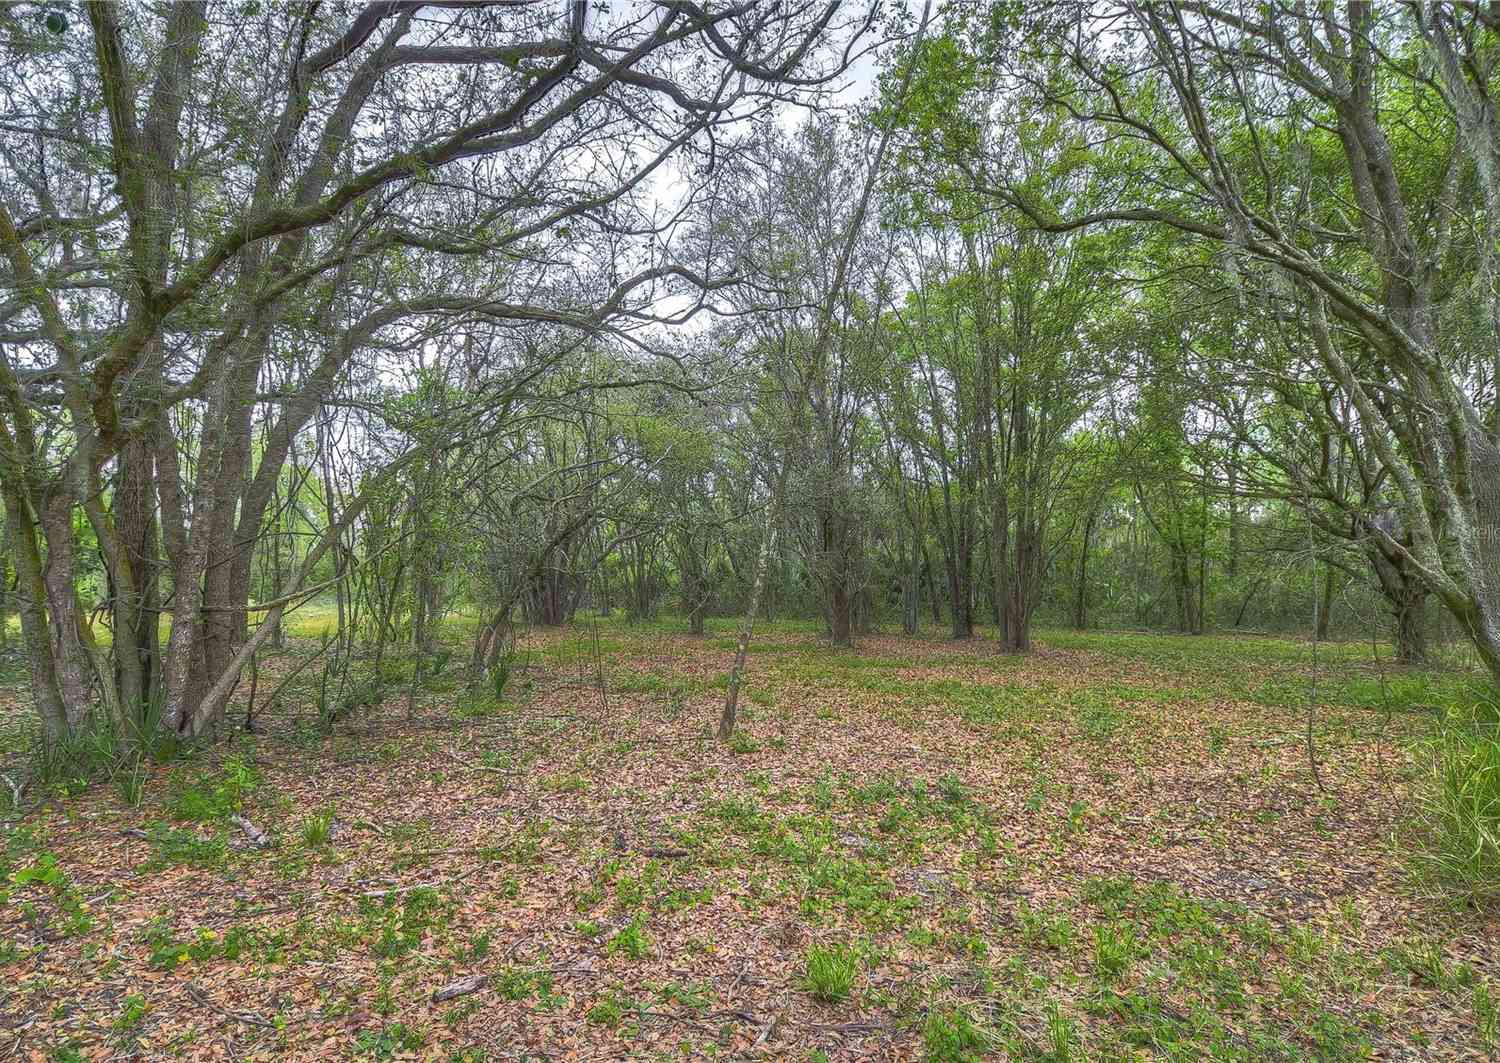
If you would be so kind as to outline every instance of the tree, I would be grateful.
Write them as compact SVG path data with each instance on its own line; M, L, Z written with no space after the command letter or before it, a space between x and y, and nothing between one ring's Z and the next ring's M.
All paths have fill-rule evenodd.
M835 4L668 5L642 19L622 18L576 3L366 4L342 20L317 5L274 5L226 18L204 2L126 9L104 1L88 4L88 33L66 21L4 17L4 93L12 103L0 208L0 240L8 289L0 469L36 705L49 736L77 730L90 711L92 686L115 714L160 698L166 727L194 735L217 719L244 663L275 628L286 602L272 606L252 633L246 612L254 550L292 445L347 382L361 358L395 357L455 328L493 335L518 323L543 322L592 334L645 321L655 300L672 290L697 304L718 282L678 263L668 233L643 243L626 271L620 244L654 232L641 191L667 159L686 153L719 160L735 151L734 126L771 100L816 90L844 61L822 42L868 29L868 16L846 19ZM80 542L69 514L80 507L109 571L112 668L78 595ZM330 525L286 587L290 599L367 503L361 494ZM171 636L159 657L154 643L158 536L171 568ZM370 492L433 452L412 442L368 481ZM448 424L441 448L473 439L471 415ZM194 429L183 447L172 430L187 417Z
M1107 295L1114 265L1126 248L1116 232L1047 234L1033 227L991 191L999 173L1040 194L1083 205L1097 197L1090 174L1075 165L1076 145L1055 121L1038 121L1005 101L986 69L971 60L952 31L909 57L921 74L915 105L891 117L904 128L906 222L934 231L928 240L949 246L932 258L944 285L939 313L921 312L921 328L939 330L942 362L926 371L929 417L943 461L945 522L956 637L970 633L973 620L965 613L973 545L982 537L987 555L999 641L1008 652L1029 650L1031 621L1042 595L1043 577L1073 528L1054 526L1058 502L1072 477L1071 437L1112 381L1110 356L1098 333L1113 302ZM952 389L952 409L942 412L942 390ZM975 521L981 502L987 519Z
M1500 515L1500 442L1497 438L1493 352L1496 348L1493 220L1495 119L1483 106L1491 63L1461 61L1493 49L1495 26L1476 10L1354 4L1321 8L1315 18L1302 6L1274 2L1257 7L1196 3L1104 9L1069 4L1026 15L1012 27L996 9L989 55L1027 97L1104 140L1091 157L1114 180L1112 202L1080 208L998 176L993 190L1049 233L1129 224L1172 228L1221 252L1225 268L1262 303L1304 317L1320 367L1346 400L1389 488L1398 521L1366 523L1368 533L1411 566L1464 629L1494 679L1500 679L1500 558L1486 540ZM1429 80L1417 59L1431 62L1440 77Z

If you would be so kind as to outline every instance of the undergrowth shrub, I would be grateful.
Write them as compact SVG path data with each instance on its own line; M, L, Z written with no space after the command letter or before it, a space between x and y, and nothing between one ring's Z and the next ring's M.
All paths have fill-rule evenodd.
M225 757L218 772L206 771L180 789L170 804L170 813L175 820L209 822L223 820L242 809L244 800L261 782L260 772L250 757L242 754L231 754Z
M144 790L146 761L162 763L178 758L184 750L177 736L161 728L161 704L154 700L124 711L118 719L103 712L93 712L74 733L49 740L39 737L31 744L29 758L21 778L29 792L79 793L95 782L114 782L124 802L133 807L139 804ZM11 788L0 800L11 804L21 796L20 783L13 781Z
M1482 697L1467 704L1448 708L1427 745L1425 771L1416 788L1416 868L1419 879L1430 891L1461 905L1486 906L1500 903L1500 704Z

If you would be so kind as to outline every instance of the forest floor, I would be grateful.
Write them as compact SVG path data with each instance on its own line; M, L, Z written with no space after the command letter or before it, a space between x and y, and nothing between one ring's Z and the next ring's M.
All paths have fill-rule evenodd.
M989 642L874 636L836 652L805 625L774 624L757 633L740 733L727 745L711 739L734 642L728 621L696 640L672 624L605 622L526 636L504 699L461 688L461 652L407 704L405 691L322 734L305 702L265 726L110 785L63 787L9 827L1 865L10 895L0 920L0 1059L642 1059L1297 1058L1485 1058L1499 1044L1500 921L1421 899L1399 854L1429 694L1455 676L1378 674L1364 645L1321 648L1315 738L1323 789L1311 775L1304 737L1312 662L1306 642L1043 631L1030 657L1001 656ZM265 670L282 673L318 644L308 636ZM271 839L254 847L239 815Z

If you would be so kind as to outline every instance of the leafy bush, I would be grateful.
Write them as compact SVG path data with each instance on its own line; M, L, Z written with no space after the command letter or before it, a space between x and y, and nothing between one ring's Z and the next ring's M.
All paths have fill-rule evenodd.
M1416 791L1419 836L1416 859L1419 876L1432 890L1457 903L1484 906L1500 903L1500 707L1483 701L1447 712L1428 748L1427 770Z

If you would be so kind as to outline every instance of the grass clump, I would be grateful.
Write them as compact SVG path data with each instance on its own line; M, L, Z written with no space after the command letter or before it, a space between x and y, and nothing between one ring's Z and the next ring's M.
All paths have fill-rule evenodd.
M1428 769L1416 788L1416 824L1419 837L1415 862L1418 875L1431 891L1461 905L1483 907L1500 903L1500 706L1481 702L1446 714L1429 745Z
M99 711L91 713L76 730L66 736L43 740L39 734L30 740L28 759L21 775L25 788L62 797L79 795L97 781L114 783L123 801L130 807L138 807L143 797L147 762L163 763L176 759L183 751L177 736L162 725L160 703L154 701L129 708L117 716ZM0 810L15 811L22 791L14 786L0 790Z
M923 1027L924 1058L932 1063L968 1063L981 1059L986 1051L993 1047L993 1039L964 1007L939 1007L929 1012Z
M309 848L319 848L327 845L331 838L335 810L329 807L312 814L304 820L301 826L302 839L305 846Z
M853 988L857 975L857 957L852 949L843 945L824 946L814 945L807 951L805 984L815 999L828 1003L839 1002L848 998Z
M1130 928L1118 923L1099 926L1094 929L1094 957L1095 967L1102 979L1111 983L1119 979L1129 968L1134 958L1134 945Z

